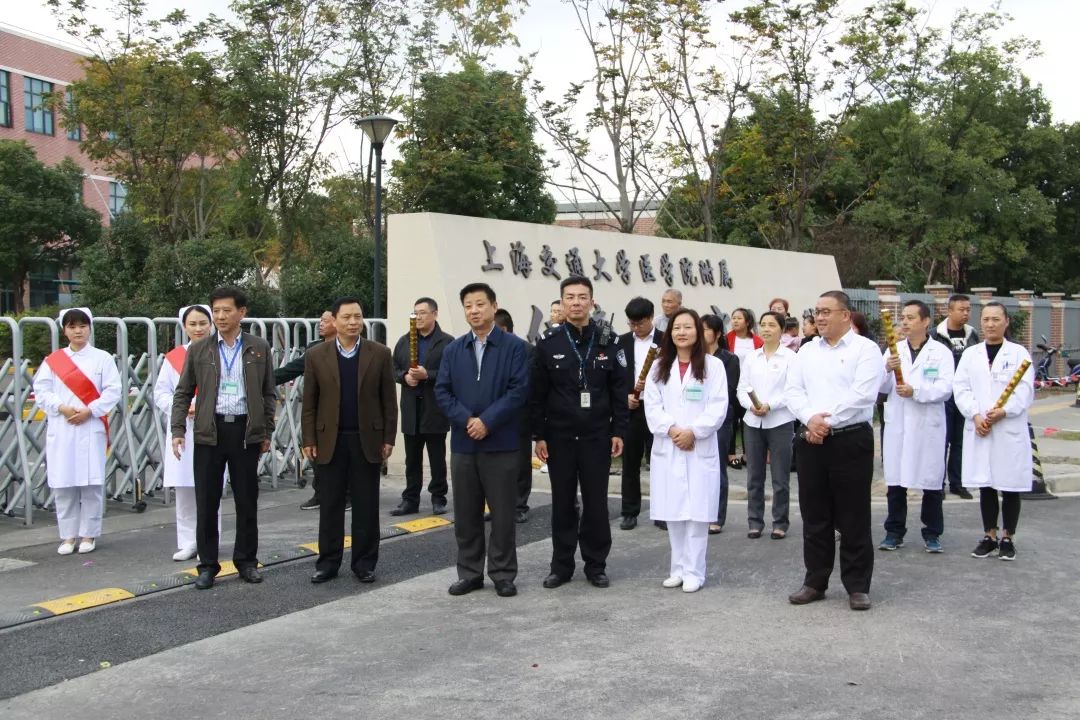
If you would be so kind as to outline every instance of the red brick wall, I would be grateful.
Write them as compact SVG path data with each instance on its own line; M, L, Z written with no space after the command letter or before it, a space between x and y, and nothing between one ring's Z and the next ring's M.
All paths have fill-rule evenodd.
M70 157L85 170L88 177L84 180L83 195L85 204L99 212L105 224L109 221L108 205L109 183L106 170L88 158L79 150L77 141L69 140L58 114L54 114L54 132L52 136L25 131L23 78L30 77L54 82L54 91L62 91L65 85L82 77L81 54L16 34L0 28L0 71L8 72L11 106L11 127L0 127L0 139L25 141L34 149L39 159L49 165L56 165L66 157Z

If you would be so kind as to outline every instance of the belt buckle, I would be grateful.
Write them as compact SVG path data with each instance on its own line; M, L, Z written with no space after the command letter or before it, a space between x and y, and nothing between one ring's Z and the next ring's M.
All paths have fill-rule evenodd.
M234 423L236 420L236 416L234 415L224 415L223 420L227 423Z

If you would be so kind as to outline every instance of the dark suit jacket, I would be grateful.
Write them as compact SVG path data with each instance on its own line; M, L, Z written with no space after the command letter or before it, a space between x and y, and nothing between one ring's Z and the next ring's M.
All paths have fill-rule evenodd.
M453 340L452 336L446 333L436 324L432 332L424 362L424 366L428 373L428 379L416 387L411 387L404 383L404 377L410 368L408 332L400 338L393 350L394 378L401 386L401 413L402 429L404 434L430 434L447 433L450 429L449 421L438 405L435 396L435 383L437 379L444 349ZM423 415L419 419L419 430L417 430L417 404L416 400L419 395L422 400Z
M638 379L635 369L636 360L635 357L635 345L636 339L632 331L619 336L618 344L620 349L625 352L626 364L626 371L628 379L628 393L632 393L635 385ZM652 337L652 343L659 345L664 333L654 327ZM639 406L639 410L643 409Z
M373 463L382 463L382 444L394 444L397 431L397 406L390 349L379 343L361 339L358 360L358 388L359 432L362 449L367 460ZM317 446L316 464L327 465L333 456L337 440L341 390L336 342L325 342L305 352L304 386L302 408L302 433L304 446Z

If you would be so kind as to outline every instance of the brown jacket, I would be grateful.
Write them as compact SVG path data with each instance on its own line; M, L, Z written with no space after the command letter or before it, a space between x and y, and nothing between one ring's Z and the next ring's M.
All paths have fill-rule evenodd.
M187 414L191 400L195 396L194 439L195 444L217 445L215 413L220 374L220 361L217 333L190 345L176 389L170 419L172 438L185 437ZM256 445L272 438L277 401L273 363L268 342L244 331L241 335L244 385L248 410L246 430L246 444Z
M393 445L396 437L398 412L391 354L386 346L372 341L360 340L358 363L358 386L359 432L361 445L368 462L382 463L382 445ZM325 342L306 351L302 411L302 429L303 445L317 447L316 464L327 465L333 457L337 439L340 404L340 384L336 342Z

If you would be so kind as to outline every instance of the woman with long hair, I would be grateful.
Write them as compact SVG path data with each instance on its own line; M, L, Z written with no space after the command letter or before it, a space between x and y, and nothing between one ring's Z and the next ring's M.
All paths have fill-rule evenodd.
M723 320L718 315L708 314L701 317L707 354L722 360L727 378L729 403L728 411L723 424L718 432L718 447L721 455L725 454L733 431L733 419L739 406L736 393L740 377L740 365L738 357L731 353L727 346ZM726 462L720 462L721 486L717 518L709 527L709 534L720 534L726 522L729 486Z
M654 439L651 457L651 514L654 520L666 520L671 551L670 575L662 584L667 588L682 587L684 592L696 592L705 581L708 527L717 517L720 488L720 456L716 433L723 424L728 410L727 377L720 359L706 354L703 325L696 311L683 308L675 313L663 338L656 363L646 382L644 397L646 420Z

